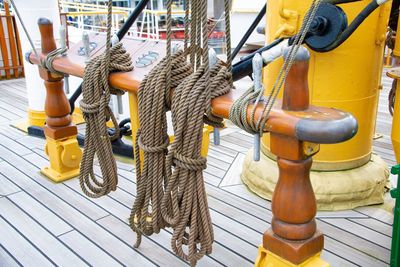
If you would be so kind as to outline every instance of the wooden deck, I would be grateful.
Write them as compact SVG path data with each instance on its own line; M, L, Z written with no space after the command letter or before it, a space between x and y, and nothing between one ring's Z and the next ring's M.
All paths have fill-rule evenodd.
M44 153L44 140L28 136L8 125L13 121L26 116L27 104L24 80L0 82L0 266L119 266L183 266L188 265L172 253L170 247L171 229L164 230L158 235L144 238L140 249L133 249L135 235L128 226L128 219L135 196L135 175L133 162L118 161L120 181L118 190L100 199L89 199L82 194L77 178L61 184L54 184L39 173L39 169L49 163ZM263 233L270 225L272 215L270 203L250 193L241 182L239 175L245 153L252 144L252 137L236 128L229 128L221 132L222 138L220 147L211 145L205 177L209 204L215 232L215 241L212 254L199 262L198 266L252 266L257 255L257 249L261 242ZM333 266L385 266L389 265L392 224L391 204L387 196L388 203L380 206L366 207L340 212L318 212L318 227L325 233L325 248L322 257ZM387 95L391 80L384 77L383 82L384 86L379 107L377 130L383 136L375 141L375 151L383 157L390 166L395 164L390 141L391 118L387 111Z

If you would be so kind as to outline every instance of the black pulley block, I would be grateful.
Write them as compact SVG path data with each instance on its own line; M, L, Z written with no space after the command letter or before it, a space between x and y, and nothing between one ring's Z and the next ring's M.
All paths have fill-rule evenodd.
M319 7L313 20L309 31L305 40L305 43L313 50L317 51L327 47L336 41L342 32L347 28L348 24L347 17L344 11L340 7L327 3L322 3Z

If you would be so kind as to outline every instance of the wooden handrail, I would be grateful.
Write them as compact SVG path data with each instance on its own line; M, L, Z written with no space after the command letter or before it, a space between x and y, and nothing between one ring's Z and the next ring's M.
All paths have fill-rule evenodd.
M300 112L286 111L281 109L282 102L278 100L272 111L265 127L266 132L274 131L274 132L295 137L301 134L304 136L300 140L312 142L318 137L320 143L335 143L344 141L351 138L356 133L356 122L352 115L333 109L322 107L311 106L305 111ZM59 57L53 61L53 67L58 71L74 76L83 77L84 71L86 65L84 57L78 55L78 51L83 45L79 43L69 49L67 56ZM136 94L141 81L154 65L143 68L136 68L130 72L120 72L110 74L109 80L112 87ZM160 54L159 61L165 54L165 43L160 42L136 40L128 38L124 38L123 42L125 47L131 54L133 62L146 51L142 50L147 48ZM243 91L239 90L233 90L226 95L216 98L212 102L213 114L219 117L225 118L229 118L229 111L235 101ZM299 122L304 121L319 123L318 129L311 129L316 132L313 135L299 133L298 130ZM100 34L96 38L98 49L91 55L94 57L100 54L104 51L105 36ZM332 130L329 123L335 121L341 121L345 123L340 131L328 133L323 130L328 128ZM30 62L34 64L40 64L40 61L32 52L29 57ZM262 114L263 105L262 103L257 107L255 119L258 119ZM251 106L248 111L249 119L250 119ZM41 54L42 60L45 58L45 54ZM322 138L326 136L326 141Z

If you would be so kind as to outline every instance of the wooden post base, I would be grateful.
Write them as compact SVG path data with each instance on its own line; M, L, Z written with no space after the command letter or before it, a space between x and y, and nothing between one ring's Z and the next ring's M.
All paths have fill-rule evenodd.
M318 253L314 255L302 263L300 264L294 264L289 262L275 254L270 251L266 250L263 246L259 246L259 253L257 259L255 263L255 267L328 267L330 266L327 262L323 261L320 257L320 253Z
M270 229L264 233L263 243L263 247L267 250L281 257L294 264L300 264L308 259L314 255L320 253L322 247L323 249L324 238L322 233L318 231L310 238L306 240L296 241L287 240L282 238L278 236Z

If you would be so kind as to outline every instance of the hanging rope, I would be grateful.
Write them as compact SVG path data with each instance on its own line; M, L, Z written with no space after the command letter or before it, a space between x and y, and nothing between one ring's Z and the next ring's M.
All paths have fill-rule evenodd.
M302 25L298 34L297 34L293 43L286 55L285 60L276 80L267 98L263 99L264 90L254 91L254 87L252 87L248 90L235 102L230 111L229 118L232 122L244 130L252 134L258 133L261 137L264 132L264 128L266 123L269 118L270 113L279 93L281 90L296 57L297 53L303 42L310 28L312 22L319 7L323 0L313 0L311 6L305 16ZM258 104L261 100L265 103L263 109L262 114L256 122L255 120L255 111ZM247 120L247 110L250 104L254 103L253 108L251 112L250 121Z
M204 122L219 126L222 120L211 115L211 99L227 93L231 88L232 76L227 67L221 62L210 68L209 64L208 45L207 1L197 0L187 1L185 13L185 39L184 50L171 55L171 24L172 0L167 1L167 55L142 81L138 92L140 129L137 134L135 150L137 181L137 195L130 218L130 226L137 234L136 247L140 245L142 235L157 233L163 228L169 226L173 227L173 234L171 242L172 249L178 256L194 265L201 257L212 252L212 245L214 238L202 171L206 168L206 159L201 156L201 151ZM174 139L170 147L168 142L166 112L171 109L174 134Z
M116 162L112 152L111 140L119 137L119 127L114 115L109 105L110 97L111 93L118 94L122 94L122 91L110 88L108 77L110 72L119 71L130 71L133 69L131 59L129 54L123 47L122 43L117 44L111 48L111 29L112 1L110 0L108 4L107 29L106 50L103 54L90 60L85 69L82 88L83 98L80 105L86 124L85 145L80 170L80 174L79 179L82 190L86 195L93 198L97 198L116 190L118 179ZM101 180L94 175L93 166L95 155L97 155L102 174ZM106 123L111 118L116 130L114 135L110 137Z
M137 133L136 138L135 156L136 162L137 195L132 210L130 218L130 226L137 234L136 248L141 244L141 234L150 235L158 232L167 225L161 214L161 200L163 196L163 188L167 178L166 173L165 157L169 143L169 137L167 133L167 126L166 111L167 111L169 95L166 85L168 79L172 89L176 87L187 77L192 73L192 67L187 63L185 55L181 52L172 56L170 64L172 67L172 80L168 78L168 57L164 58L145 78L142 82L139 88L138 98L140 129Z

